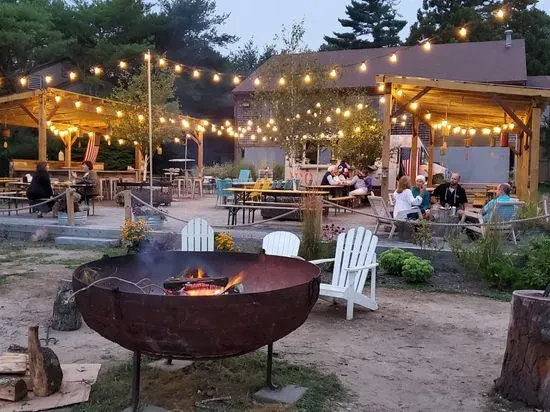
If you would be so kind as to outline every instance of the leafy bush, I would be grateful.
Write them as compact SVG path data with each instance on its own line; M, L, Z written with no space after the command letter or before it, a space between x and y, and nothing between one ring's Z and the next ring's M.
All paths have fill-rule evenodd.
M424 283L433 275L434 269L430 262L430 261L419 258L415 256L406 258L403 262L402 273L407 283Z
M277 164L273 166L273 179L276 180L280 180L284 179L285 175L285 169L283 165Z
M380 255L379 262L380 266L389 274L394 276L398 276L402 274L402 270L405 259L415 256L411 252L406 252L401 249L396 248L396 249L389 250L384 252Z
M213 176L220 179L232 178L232 174L233 164L230 162L228 163L219 164L217 163L211 166L206 166L204 169L204 176Z
M541 236L531 241L529 246L521 250L518 259L518 266L522 268L520 275L514 285L518 289L545 289L550 282L550 236Z

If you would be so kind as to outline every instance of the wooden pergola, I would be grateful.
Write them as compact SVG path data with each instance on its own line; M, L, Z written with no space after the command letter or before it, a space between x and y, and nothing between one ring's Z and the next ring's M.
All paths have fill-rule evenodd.
M116 101L54 88L45 88L18 93L0 97L0 121L9 125L26 127L38 129L38 161L47 161L47 134L50 127L54 127L59 130L72 130L72 132L58 136L65 146L65 161L68 167L71 163L71 148L77 137L89 133L93 139L95 133L110 135L111 126L117 122L118 116L131 108L128 104ZM178 116L176 120L179 124L182 120L189 122L191 128L197 132L189 134L188 138L196 143L198 148L198 156L197 163L199 176L202 176L204 150L202 124L200 119L184 116ZM148 112L145 107L142 112Z
M407 112L413 116L413 135L418 136L420 120L430 126L430 134L428 184L432 185L434 144L437 133L443 136L451 134L453 129L466 129L468 135L486 138L488 147L496 135L508 132L517 134L517 145L511 148L515 156L515 181L518 197L523 200L538 200L541 112L550 100L550 90L515 86L383 75L376 75L377 82L384 85L384 139L382 159L382 193L388 193L388 185L392 118ZM417 139L412 138L411 163L416 165ZM397 111L392 110L394 103L398 105Z

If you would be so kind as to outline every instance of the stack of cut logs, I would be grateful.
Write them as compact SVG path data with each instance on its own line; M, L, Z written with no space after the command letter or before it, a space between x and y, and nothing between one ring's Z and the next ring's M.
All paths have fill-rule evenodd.
M29 328L28 348L16 347L10 347L10 351L0 355L0 400L6 400L16 402L26 398L29 391L32 391L35 396L43 397L48 396L60 390L63 376L58 358L51 349L40 347L38 336L38 326Z

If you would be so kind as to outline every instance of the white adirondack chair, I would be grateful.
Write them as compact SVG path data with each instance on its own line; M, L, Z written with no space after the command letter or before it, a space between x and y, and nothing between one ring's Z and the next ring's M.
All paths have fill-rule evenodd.
M262 247L267 255L275 255L287 257L297 257L300 246L300 239L295 234L284 231L277 231L270 233L264 237Z
M327 297L336 300L340 299L346 301L347 307L346 319L350 321L353 317L354 304L373 310L378 308L375 298L376 280L376 255L375 250L379 238L363 227L358 227L338 235L335 258L314 260L309 263L318 264L334 261L334 266L331 284L320 284L320 297ZM370 271L370 296L363 295L363 290Z
M196 218L192 220L183 228L181 236L181 250L195 252L214 251L214 232L211 226L204 220L200 218Z

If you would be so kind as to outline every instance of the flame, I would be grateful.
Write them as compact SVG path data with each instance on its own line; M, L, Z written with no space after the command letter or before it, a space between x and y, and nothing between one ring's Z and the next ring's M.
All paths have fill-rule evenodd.
M201 279L206 277L206 272L201 268L195 268L197 269L192 269L187 272L185 276L185 278L192 279Z
M242 282L244 278L244 271L241 271L240 273L231 279L221 293L222 294L224 293L233 287L241 283L243 283Z
M198 283L192 286L189 286L180 292L185 296L215 296L222 295L233 287L243 282L244 277L244 273L242 270L238 275L234 276L228 283L225 288L218 286L202 283ZM198 273L200 277L201 272L204 276L204 272L199 269Z
M198 279L204 278L205 274L205 272L202 268L198 268L197 270L197 274L196 278L200 278Z

